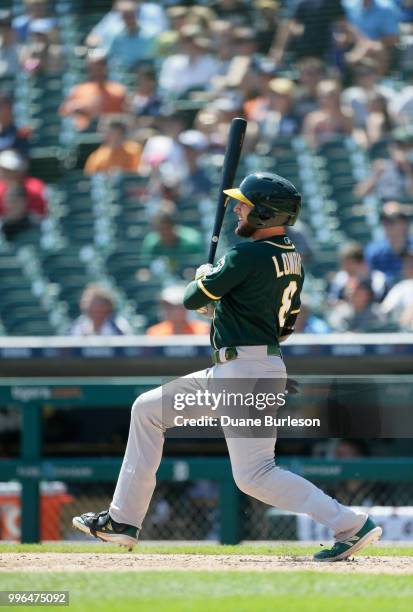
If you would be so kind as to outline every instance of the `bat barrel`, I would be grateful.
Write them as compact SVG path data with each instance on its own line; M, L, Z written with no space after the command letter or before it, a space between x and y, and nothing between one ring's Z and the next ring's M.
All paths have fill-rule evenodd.
M223 191L232 187L234 182L235 176L238 166L247 125L247 121L242 118L234 118L231 123L223 165L221 180L218 197L217 207L210 247L208 259L208 263L213 264L226 209L227 197Z

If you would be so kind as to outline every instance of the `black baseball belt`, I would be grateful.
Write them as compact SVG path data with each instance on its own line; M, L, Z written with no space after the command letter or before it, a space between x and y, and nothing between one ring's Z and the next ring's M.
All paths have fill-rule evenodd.
M223 349L214 350L212 354L212 360L215 365L225 363L228 361L235 360L238 356L238 352L237 347L227 347ZM277 345L267 345L267 356L277 356L282 357L281 348ZM246 346L241 348L247 348Z

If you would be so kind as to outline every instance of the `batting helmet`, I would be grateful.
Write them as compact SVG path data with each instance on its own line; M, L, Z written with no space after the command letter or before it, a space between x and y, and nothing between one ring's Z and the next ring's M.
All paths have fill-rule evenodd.
M301 195L290 181L276 174L260 172L256 172L245 177L238 188L224 190L225 194L250 206L251 210L247 218L248 223L257 229L284 225L294 225L301 209Z

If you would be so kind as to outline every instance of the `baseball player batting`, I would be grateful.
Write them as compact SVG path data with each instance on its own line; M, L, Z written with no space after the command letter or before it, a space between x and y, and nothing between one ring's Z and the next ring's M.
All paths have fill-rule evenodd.
M239 219L235 231L238 236L251 239L232 247L216 265L204 264L197 270L195 279L187 286L184 301L186 308L212 315L211 338L214 366L184 377L185 384L195 386L201 379L254 379L269 378L286 381L286 371L279 345L293 332L295 321L300 309L300 293L303 285L304 273L300 256L285 232L286 227L295 223L301 209L301 197L292 183L277 174L259 173L247 175L238 188L225 190L226 195L236 200L234 211ZM289 512L306 513L316 521L332 529L335 535L335 544L314 554L316 561L340 561L379 539L382 531L367 515L344 506L307 480L293 473L277 467L274 455L276 432L264 438L230 436L223 427L236 485L245 493L265 503ZM86 513L73 519L73 526L104 541L117 543L131 548L135 545L155 487L157 470L161 460L165 431L174 424L173 408L162 406L163 387L159 387L139 396L132 407L130 430L125 455L110 509L99 513Z

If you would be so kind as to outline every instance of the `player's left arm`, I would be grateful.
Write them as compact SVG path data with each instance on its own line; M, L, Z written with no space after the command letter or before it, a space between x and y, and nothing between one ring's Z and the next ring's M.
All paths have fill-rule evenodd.
M190 310L196 310L203 307L212 302L213 303L218 301L233 288L243 282L249 272L251 258L246 253L245 251L234 246L225 256L221 258L208 274L192 281L186 288L183 302L185 307Z

